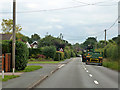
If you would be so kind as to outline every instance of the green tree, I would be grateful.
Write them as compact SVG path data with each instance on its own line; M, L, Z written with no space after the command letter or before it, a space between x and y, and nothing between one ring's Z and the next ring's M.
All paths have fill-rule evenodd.
M38 41L40 38L41 37L37 34L33 34L35 35L31 35L31 40L34 41Z
M1 22L2 29L0 29L4 32L2 33L8 33L12 32L13 26L13 20L11 19L2 19L2 24ZM19 24L17 25L16 26L16 33L20 32L22 29L22 28Z
M96 38L92 37L88 37L84 43L82 44L86 47L89 45L93 45L95 48L95 46L97 42Z
M38 47L41 48L39 47L50 46L55 46L58 51L60 48L63 48L64 50L65 46L70 45L68 42L68 41L60 39L61 38L57 38L50 35L46 35L48 36L45 36L45 38L42 38L42 39L38 41Z

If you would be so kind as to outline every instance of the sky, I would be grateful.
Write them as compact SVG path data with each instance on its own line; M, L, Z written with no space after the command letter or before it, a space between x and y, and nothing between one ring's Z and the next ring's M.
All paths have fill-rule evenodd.
M22 27L23 28L21 32L23 34L30 37L31 35L35 33L39 34L42 39L47 33L47 32L53 36L57 37L61 32L63 35L65 40L67 40L71 43L73 44L76 43L81 43L85 41L88 37L97 37L97 40L104 40L104 30L109 28L116 20L118 17L118 1L120 0L16 0L17 2L17 15L16 20L17 18L17 24L20 24ZM2 21L2 19L12 19L12 14L13 0L0 0L0 24ZM107 31L107 40L118 35L118 26L117 22L114 26ZM1 25L0 27L1 29Z

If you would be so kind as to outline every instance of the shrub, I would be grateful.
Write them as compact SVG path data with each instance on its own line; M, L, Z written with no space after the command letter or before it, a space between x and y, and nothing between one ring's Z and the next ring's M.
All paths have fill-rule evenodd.
M71 52L71 57L75 57L76 55L72 49Z
M71 52L67 50L64 50L65 58L66 60L68 57L68 60L71 56L70 52L71 54Z
M23 69L27 66L29 54L29 49L28 49L26 44L20 41L16 41L16 52L15 56L16 62L15 61L16 65L16 70L25 70Z
M30 58L29 61L35 61L37 59L33 58Z
M39 54L38 53L37 58L46 58L46 56L44 55Z
M56 48L53 46L45 46L47 47L42 47L41 50L42 50L42 54L46 56L46 58L50 58L54 59L56 54Z
M41 48L29 48L29 57L31 58L36 58L38 54L42 54ZM33 56L34 56L35 57L33 57Z
M54 60L56 61L60 61L61 60L60 55L61 57L60 53L61 54L60 52L56 51L56 55Z
M26 44L20 41L16 41L16 45L15 56L15 63L16 67L15 65L16 70L23 70L27 65L29 53L29 51ZM8 53L12 53L12 41L3 41L2 45L3 47L2 46L3 54Z
M3 40L5 41L2 41L2 54L9 53L11 53L12 49L13 48L9 48L12 46L12 41L7 40Z
M57 61L63 60L64 58L64 52L58 51L56 51L56 55L54 60Z
M118 60L119 59L118 52L118 46L116 45L110 44L106 46L104 50L104 56L109 59L112 60Z

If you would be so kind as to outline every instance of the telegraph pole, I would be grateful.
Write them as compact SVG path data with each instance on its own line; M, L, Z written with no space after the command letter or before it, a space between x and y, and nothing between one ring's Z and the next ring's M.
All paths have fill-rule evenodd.
M14 75L15 67L15 48L16 36L15 37L16 29L16 0L13 0L13 34L12 47L12 63L13 73Z
M106 45L106 28L105 30L105 47Z

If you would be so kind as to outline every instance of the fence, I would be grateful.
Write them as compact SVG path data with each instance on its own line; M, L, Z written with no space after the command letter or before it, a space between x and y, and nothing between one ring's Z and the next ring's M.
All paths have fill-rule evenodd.
M4 70L6 72L10 72L12 64L11 61L11 54L9 53L5 53L7 54L2 54L2 56L0 56L0 71Z

